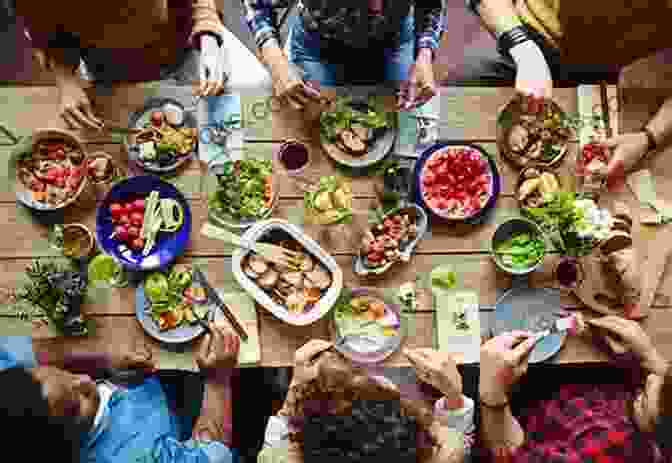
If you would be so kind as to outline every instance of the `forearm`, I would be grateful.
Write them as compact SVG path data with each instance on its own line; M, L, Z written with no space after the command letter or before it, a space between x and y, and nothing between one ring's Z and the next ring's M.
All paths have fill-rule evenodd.
M520 424L513 415L508 405L503 408L491 408L482 405L480 409L481 411L481 435L483 443L494 455L505 455L522 446L525 440L525 434Z
M233 428L232 419L232 398L231 381L232 371L226 372L219 372L216 377L210 377L206 379L204 397L200 415L193 430L193 438L197 440L213 440L220 441L230 448L232 445L232 432Z
M484 27L496 38L503 33L517 26L522 25L522 23L515 8L512 0L481 0L478 4L475 9Z
M246 23L255 41L257 47L263 55L266 44L279 48L277 16L277 9L286 8L290 5L288 0L244 0L245 15Z
M266 65L274 74L274 70L280 67L288 65L288 60L286 56L275 39L271 39L266 41L260 49L260 53L264 65Z
M653 118L647 123L647 127L650 129L656 140L658 147L662 148L669 145L672 141L672 98L668 98L660 108Z
M221 47L222 35L224 31L224 27L219 17L215 0L192 0L192 33L190 39L192 46L197 48L201 46L198 39L203 33L210 33L216 37Z
M656 350L647 360L643 362L643 367L649 372L661 376L665 376L671 364Z
M99 376L108 373L112 367L111 357L108 353L100 351L94 338L33 338L33 347L38 365L55 367L75 373Z

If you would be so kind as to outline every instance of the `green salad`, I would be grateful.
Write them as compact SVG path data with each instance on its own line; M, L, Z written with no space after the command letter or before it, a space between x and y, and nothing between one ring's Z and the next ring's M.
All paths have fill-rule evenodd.
M526 270L538 263L545 256L545 242L541 237L535 236L529 233L524 232L515 235L497 246L495 250L499 258L504 265L515 270Z
M357 105L353 105L352 97L340 97L335 100L331 109L322 113L320 118L322 134L331 142L335 142L338 138L340 132L350 129L355 124L359 125L372 129L378 129L392 126L394 113L386 112L381 101L374 97L368 98L368 111L364 111L358 110Z
M245 159L234 162L228 160L225 164L223 173L218 175L218 189L209 197L209 207L218 214L232 217L236 219L251 219L263 218L271 209L273 198L272 164L270 160L258 159Z

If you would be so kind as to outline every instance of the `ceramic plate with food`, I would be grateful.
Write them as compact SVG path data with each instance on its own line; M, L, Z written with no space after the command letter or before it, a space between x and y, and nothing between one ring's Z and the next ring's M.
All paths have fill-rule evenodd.
M351 97L337 97L322 114L320 119L321 127L321 144L328 156L338 163L350 167L359 168L368 166L381 160L390 152L394 145L396 137L396 120L393 113L385 111L381 101L373 97L365 101L354 102Z
M127 146L130 158L146 171L158 173L172 172L192 159L198 148L198 127L195 113L186 110L180 103L175 100L165 98L149 99L141 110L130 115L129 128L143 129L138 133L130 135L127 140Z
M172 185L154 176L136 176L120 182L113 187L103 201L97 211L96 234L98 242L106 254L113 256L124 266L133 270L150 270L164 267L172 262L183 253L188 243L191 229L191 214L189 205L183 195Z
M12 161L16 176L16 191L17 199L23 204L33 209L40 210L54 210L63 208L75 201L82 192L88 183L87 158L84 147L73 135L61 130L50 129L34 133L30 143L23 145L21 150L14 155Z
M159 341L171 343L189 342L203 333L204 329L197 321L197 317L204 319L211 309L204 289L194 285L191 267L175 266L168 270L148 273L136 290L136 317L147 333Z
M322 225L330 225L349 222L352 218L353 195L351 181L342 177L332 176L321 177L318 183L311 187L304 195L304 204L306 219L307 223Z
M336 334L336 349L352 360L358 362L374 363L382 361L399 349L404 336L402 325L400 310L397 305L388 303L383 295L375 291L363 288L351 290L344 289L334 309L334 323Z
M560 191L562 187L559 176L553 171L540 167L528 167L522 171L516 185L516 194L520 207L524 210L531 208L542 207L548 203L552 195Z
M285 322L296 325L309 324L324 316L337 298L342 286L342 272L332 257L325 253L317 243L308 237L296 227L282 220L269 220L255 225L246 232L241 239L249 243L270 243L292 251L299 256L290 263L269 260L250 250L237 250L233 257L233 273L239 284L261 305Z
M567 125L567 117L559 105L552 100L533 96L517 94L500 113L497 126L497 139L498 147L501 153L519 167L524 167L534 165L543 165L550 166L560 161L567 151L568 144L573 134L573 130Z
M440 219L454 221L462 221L474 218L494 206L500 187L500 181L495 164L483 150L475 145L460 145L438 144L426 150L416 164L416 196L422 205Z
M427 231L428 219L423 209L414 204L391 211L383 217L381 221L366 232L363 238L358 256L355 259L355 272L359 275L382 274L395 263L409 261L416 246Z
M236 161L227 161L219 164L211 165L210 172L217 177L217 188L208 198L209 216L213 221L226 227L239 229L246 228L259 221L270 217L278 197L278 188L271 160L249 158Z

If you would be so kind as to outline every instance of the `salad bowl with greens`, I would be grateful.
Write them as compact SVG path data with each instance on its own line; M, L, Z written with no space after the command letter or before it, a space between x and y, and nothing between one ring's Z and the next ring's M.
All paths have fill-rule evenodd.
M277 201L278 195L277 179L273 172L272 160L248 158L235 161L227 161L223 163L211 166L211 172L217 177L217 188L208 198L209 216L211 220L217 224L228 228L239 229L245 229L257 222L270 217Z
M514 218L500 225L493 236L491 247L491 254L497 266L506 272L515 275L524 275L532 272L542 265L546 252L545 238L539 226L533 222L522 218Z

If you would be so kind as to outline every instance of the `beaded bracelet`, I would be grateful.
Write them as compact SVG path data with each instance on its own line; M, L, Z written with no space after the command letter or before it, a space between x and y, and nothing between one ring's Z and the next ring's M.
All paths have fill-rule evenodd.
M530 40L532 40L525 25L518 25L500 35L497 40L497 47L499 52L503 55L510 56L510 50L515 46Z

